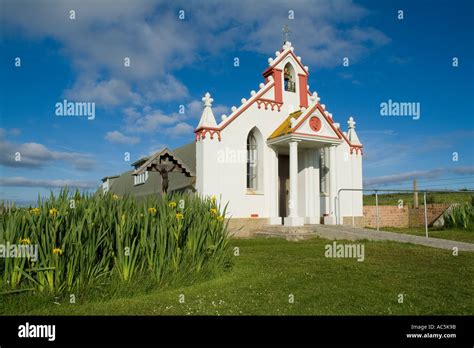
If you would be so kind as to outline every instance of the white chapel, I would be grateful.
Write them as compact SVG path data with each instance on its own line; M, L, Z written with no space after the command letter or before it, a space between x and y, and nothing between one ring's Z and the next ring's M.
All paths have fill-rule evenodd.
M354 119L349 116L347 132L336 122L326 106L321 101L316 91L311 91L308 84L309 68L303 65L301 57L296 56L291 43L286 41L281 49L275 53L275 58L268 58L268 68L263 72L264 82L246 98L242 98L240 107L232 107L231 115L223 115L216 119L212 109L213 98L207 92L203 99L203 111L200 121L195 130L195 190L202 195L216 196L221 202L229 204L228 209L233 218L268 218L268 224L283 224L289 226L299 226L307 224L342 224L345 218L362 217L362 192L356 189L362 189L362 145L356 133Z

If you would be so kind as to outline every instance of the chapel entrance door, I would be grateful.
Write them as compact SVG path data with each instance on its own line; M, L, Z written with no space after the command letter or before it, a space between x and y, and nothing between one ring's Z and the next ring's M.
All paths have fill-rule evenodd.
M279 194L279 216L283 218L288 216L289 209L288 205L289 197L289 155L279 155L278 158Z

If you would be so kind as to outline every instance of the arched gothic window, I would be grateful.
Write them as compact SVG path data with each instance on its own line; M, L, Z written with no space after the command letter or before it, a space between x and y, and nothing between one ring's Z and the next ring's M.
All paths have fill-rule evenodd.
M258 153L257 142L253 129L249 134L247 138L247 188L249 189L256 190L258 187Z
M284 68L284 87L285 91L294 92L296 91L295 84L295 75L294 70L291 64L287 63Z

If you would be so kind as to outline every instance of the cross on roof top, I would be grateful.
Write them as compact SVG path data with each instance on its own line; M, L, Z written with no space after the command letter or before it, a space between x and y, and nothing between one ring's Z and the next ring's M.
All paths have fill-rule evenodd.
M283 32L285 37L284 43L289 41L288 39L289 35L291 32L286 24L285 25L282 29Z
M204 106L206 107L210 107L212 106L212 102L214 101L212 97L211 99L210 93L207 92L203 98L202 99L203 103L204 101Z

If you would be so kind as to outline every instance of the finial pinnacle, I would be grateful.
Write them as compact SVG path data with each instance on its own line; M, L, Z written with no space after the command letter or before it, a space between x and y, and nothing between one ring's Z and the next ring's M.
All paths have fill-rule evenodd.
M349 120L347 121L349 129L355 129L355 125L356 123L353 118L354 117L349 117Z
M211 96L209 92L208 91L202 99L203 102L205 107L211 107L214 100Z

